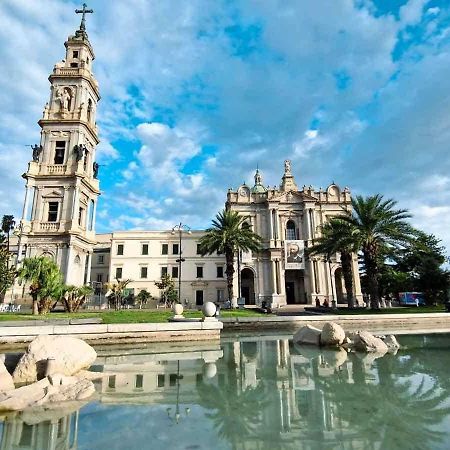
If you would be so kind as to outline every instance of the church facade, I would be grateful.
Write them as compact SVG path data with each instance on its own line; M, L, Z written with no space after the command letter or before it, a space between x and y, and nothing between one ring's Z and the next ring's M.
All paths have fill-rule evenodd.
M345 291L339 255L334 255L330 260L319 256L307 258L304 251L320 236L321 226L332 217L351 211L351 196L348 188L342 189L332 182L325 190L304 186L299 190L292 172L291 162L286 160L284 164L284 173L279 187L265 187L262 182L262 176L257 169L254 179L254 185L250 187L244 183L236 190L229 190L225 207L247 217L246 225L262 237L262 250L256 254L246 253L239 255L240 282L235 284L235 296L243 298L246 304L266 304L275 307L290 304L315 304L317 300L322 304L326 301L331 305L333 301L345 302ZM354 297L362 302L357 256L353 256Z

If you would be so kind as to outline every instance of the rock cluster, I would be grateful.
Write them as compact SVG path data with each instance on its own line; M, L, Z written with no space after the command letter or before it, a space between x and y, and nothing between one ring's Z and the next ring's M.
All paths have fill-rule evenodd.
M26 352L20 359L11 376L6 369L2 361L0 359L0 411L13 410L22 410L26 408L52 404L69 401L82 401L92 396L96 390L92 380L104 376L100 373L96 374L82 369L88 369L96 359L96 353L94 349L80 339L62 336L38 336L29 346ZM22 383L31 383L20 387ZM16 389L14 383L20 384Z
M293 339L294 343L301 344L308 344L329 347L341 348L350 351L370 353L384 354L388 352L392 353L396 353L400 346L394 335L382 336L375 336L371 333L367 331L359 331L346 333L340 325L332 322L324 323L323 330L307 325L301 328L294 334Z

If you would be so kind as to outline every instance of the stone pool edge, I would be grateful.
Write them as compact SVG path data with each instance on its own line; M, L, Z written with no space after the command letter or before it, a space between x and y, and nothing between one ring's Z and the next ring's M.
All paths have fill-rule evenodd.
M89 343L100 344L111 344L145 342L162 342L220 340L220 333L223 327L223 323L214 319L209 319L204 321L191 322L146 323L124 324L84 324L46 325L14 326L0 327L0 346L30 342L39 335L60 335L77 337Z
M443 333L450 332L450 313L417 313L415 314L386 314L382 315L378 314L358 315L340 315L288 316L254 317L247 317L225 318L221 319L224 325L224 331L229 332L289 331L294 332L299 328L305 325L310 325L320 328L327 322L333 322L339 324L346 330L351 331L361 329L381 333L406 334Z

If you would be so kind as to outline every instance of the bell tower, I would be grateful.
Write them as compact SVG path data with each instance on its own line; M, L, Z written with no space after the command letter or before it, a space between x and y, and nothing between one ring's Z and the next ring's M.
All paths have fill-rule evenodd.
M96 147L99 142L96 120L96 112L97 104L100 99L98 84L92 72L92 66L95 56L86 31L85 14L94 12L83 5L83 10L75 10L83 15L79 29L65 41L66 52L65 59L57 63L49 77L50 85L50 93L49 102L45 105L43 116L38 123L41 128L40 143L32 146L32 159L29 163L27 172L23 176L26 181L26 190L19 236L19 260L24 257L46 255L52 258L59 266L67 284L81 285L89 282L91 258L95 241L95 220L97 200L100 193L98 177L99 165L95 161Z

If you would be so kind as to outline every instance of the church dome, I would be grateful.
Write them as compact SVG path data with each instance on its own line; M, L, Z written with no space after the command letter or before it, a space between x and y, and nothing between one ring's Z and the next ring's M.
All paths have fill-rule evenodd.
M267 192L267 188L264 187L262 183L262 178L260 174L258 169L257 169L254 177L255 183L251 190L252 193L265 193Z

